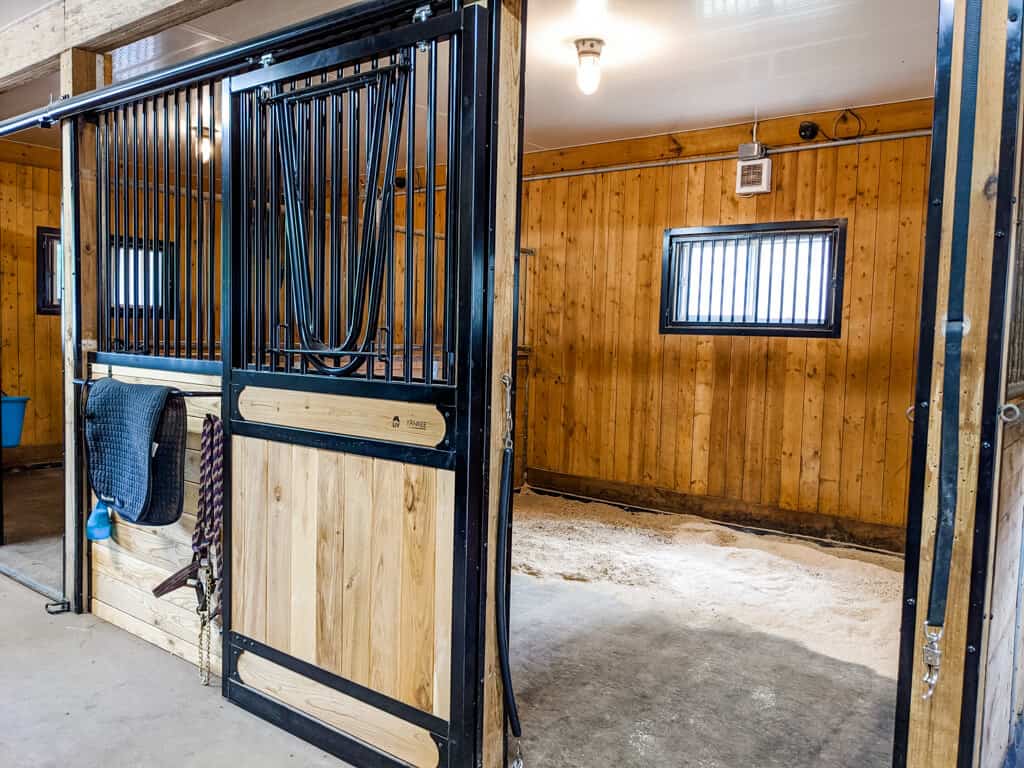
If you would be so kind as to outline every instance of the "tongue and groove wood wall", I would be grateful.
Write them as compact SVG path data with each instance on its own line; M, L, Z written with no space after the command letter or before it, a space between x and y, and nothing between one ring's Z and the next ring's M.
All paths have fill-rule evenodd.
M533 181L524 184L523 246L536 252L528 261L528 319L532 374L529 382L528 477L534 484L784 527L887 544L904 527L911 429L904 413L912 401L929 149L927 136L829 148L815 147L774 156L773 193L743 198L734 194L735 161L715 161ZM849 219L841 339L830 340L658 334L662 232L669 227L832 218Z
M60 316L37 314L37 227L60 227L60 199L61 193L60 152L0 140L0 294L2 333L2 359L0 385L5 393L29 397L22 434L22 446L43 449L47 457L60 457L63 431L63 397L61 381ZM31 455L42 455L36 449Z

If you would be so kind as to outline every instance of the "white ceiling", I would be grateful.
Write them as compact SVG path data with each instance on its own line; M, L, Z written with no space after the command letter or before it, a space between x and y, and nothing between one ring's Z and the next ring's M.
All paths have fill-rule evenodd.
M937 0L600 0L531 0L528 13L526 135L528 151L734 123L751 119L756 114L762 118L924 97L932 94ZM356 0L244 0L234 5L112 52L115 80L121 80L228 45L349 4ZM575 38L592 35L605 40L602 86L596 95L585 97L575 88ZM0 95L0 118L43 105L58 86L54 76ZM0 28L48 3L44 0L1 0ZM38 131L24 140L56 143L52 132Z

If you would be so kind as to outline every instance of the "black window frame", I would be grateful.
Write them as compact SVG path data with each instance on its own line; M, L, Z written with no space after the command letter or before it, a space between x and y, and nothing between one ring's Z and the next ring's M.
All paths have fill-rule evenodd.
M175 243L151 239L147 241L140 237L112 235L110 239L111 259L117 260L122 249L127 253L152 252L170 277L171 295L167 308L162 302L158 305L141 302L135 302L131 304L115 301L116 296L108 296L109 310L111 317L121 316L132 319L144 316L172 320L176 318L178 309L174 297L174 287L180 279L177 269ZM111 284L111 293L116 294L116 288ZM118 264L118 274L120 274L120 264ZM156 296L161 296L157 290Z
M842 314L846 248L847 219L831 219L674 228L665 229L663 243L659 330L660 334L707 335L812 338L840 338L842 330ZM674 244L682 239L712 239L741 238L773 232L784 233L818 233L829 230L833 232L834 249L832 263L832 274L826 299L825 324L771 322L767 323L739 322L676 321L672 319L674 301L676 297L672 295L671 276Z
M36 280L36 315L61 315L61 288L59 284L61 252L59 248L61 241L61 231L59 227L37 226L36 231L37 239ZM52 297L48 294L46 282L47 264L51 255L53 256L51 284L53 291ZM51 252L48 248L50 243L56 243L58 247Z

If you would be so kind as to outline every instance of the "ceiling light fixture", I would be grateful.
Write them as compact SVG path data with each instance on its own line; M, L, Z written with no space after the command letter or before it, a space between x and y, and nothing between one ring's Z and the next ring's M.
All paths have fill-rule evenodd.
M597 91L601 81L601 68L600 59L602 50L604 46L604 41L596 38L583 38L575 41L578 59L577 66L577 84L581 92L585 95L592 95Z

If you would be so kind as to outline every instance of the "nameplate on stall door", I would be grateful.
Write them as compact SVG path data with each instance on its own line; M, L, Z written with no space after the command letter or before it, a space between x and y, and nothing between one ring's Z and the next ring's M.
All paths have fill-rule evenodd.
M437 446L446 436L446 424L443 415L435 405L292 390L246 386L238 396L238 412L244 420L264 424L341 435L430 447Z

